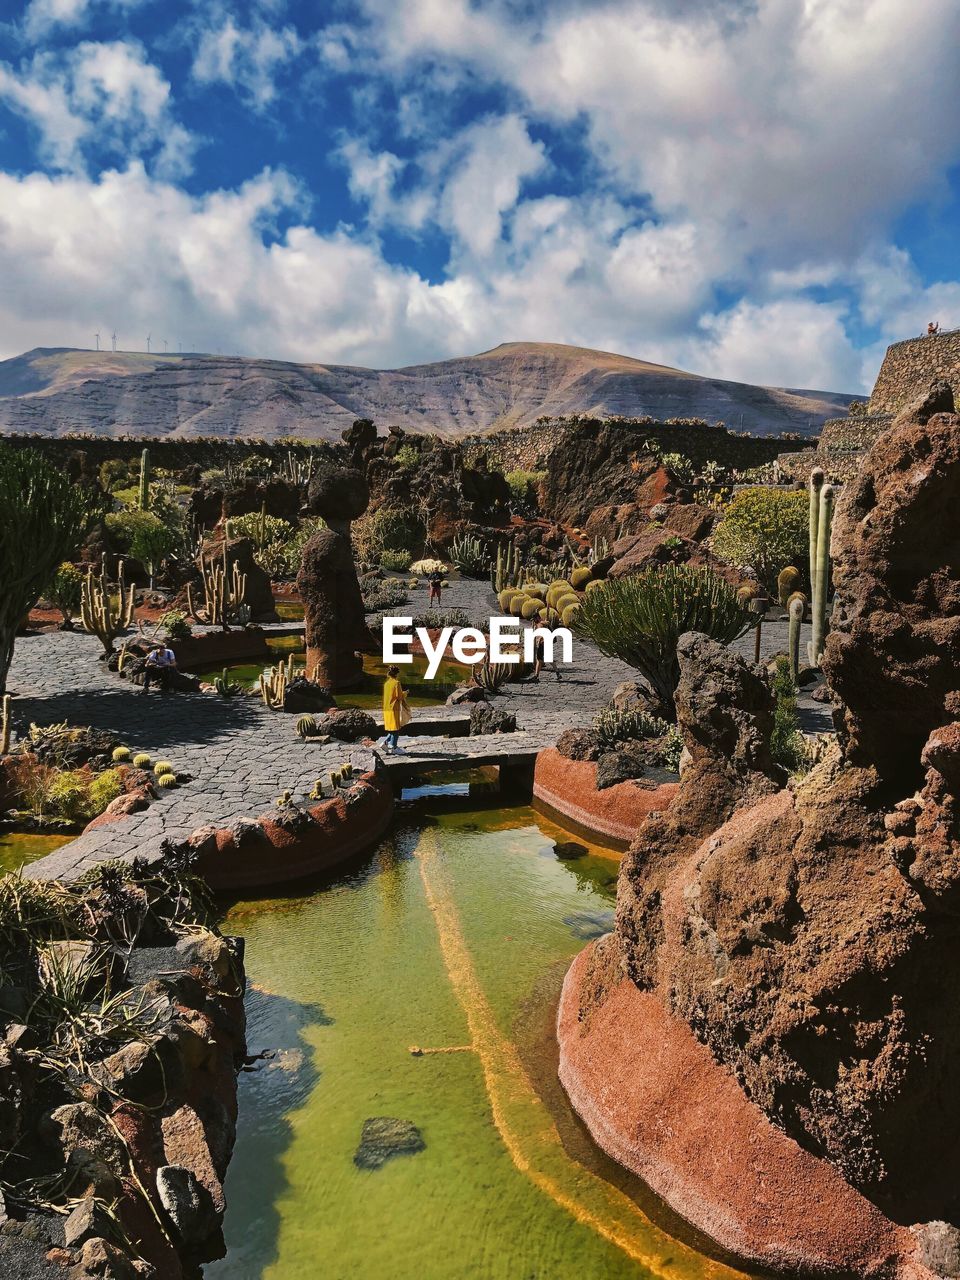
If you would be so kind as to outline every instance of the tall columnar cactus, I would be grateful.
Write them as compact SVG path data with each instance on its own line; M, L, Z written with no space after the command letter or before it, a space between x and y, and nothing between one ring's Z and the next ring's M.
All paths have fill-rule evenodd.
M187 599L189 612L195 619L203 621L212 626L220 626L226 631L230 619L238 617L245 600L248 575L240 573L239 567L235 561L231 570L228 561L227 539L224 538L221 560L219 565L211 558L209 564L201 559L201 573L204 590L204 606L201 613L194 598L192 584L187 583Z
M148 511L150 507L150 467L149 450L145 448L141 452L139 487L139 507L141 511Z
M113 640L132 625L135 611L134 588L132 584L127 588L124 575L124 563L121 559L118 564L116 596L111 591L107 571L107 556L103 554L99 575L95 573L93 566L89 567L81 591L81 620L83 628L90 633L98 636L107 654L113 652Z
M10 750L11 732L11 698L10 694L4 694L2 702L2 723L0 723L0 756L8 754Z
M502 543L498 547L496 562L491 566L491 585L498 594L507 587L517 586L523 571L522 559L519 548L515 543L509 543L505 548Z
M824 472L815 468L810 477L810 527L809 531L811 595L811 638L808 644L808 660L811 667L819 667L824 648L827 625L827 606L831 582L830 563L830 546L834 505L834 490L832 485L824 482Z
M286 661L264 671L259 678L259 687L264 704L269 707L283 709L286 691L289 684L294 678L296 673L292 653Z
M791 600L788 609L788 650L790 673L794 683L798 683L799 675L801 630L805 611L805 599L797 592Z

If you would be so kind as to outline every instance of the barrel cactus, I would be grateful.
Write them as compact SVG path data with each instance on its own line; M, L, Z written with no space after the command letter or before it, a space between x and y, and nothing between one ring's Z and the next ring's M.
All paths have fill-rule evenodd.
M505 588L498 594L498 602L501 609L505 613L509 612L511 602L516 596L524 594L516 588L515 587Z
M154 775L159 778L164 775L172 774L174 773L174 769L171 763L167 761L158 761L154 767Z
M508 609L509 614L516 617L521 617L523 606L529 598L524 594L520 593L513 598L510 602Z
M124 763L131 761L131 754L130 749L125 746L118 746L113 750L111 758L114 763Z
M580 608L580 604L576 602L567 605L562 611L560 616L563 626L567 627L571 626Z
M524 601L521 607L520 616L526 620L530 620L537 616L541 606L540 601L532 597L527 597Z
M591 578L591 570L586 567L577 567L571 573L570 578L570 582L573 588L578 591L584 591Z
M157 786L165 790L177 787L177 780L175 774L171 773L164 773L156 779Z
M795 566L787 566L778 575L777 582L779 602L783 608L787 608L790 597L799 590L801 579L800 571Z
M305 739L315 734L317 730L317 722L314 716L308 714L304 714L298 717L295 727L297 735Z
M149 769L152 765L152 757L147 753L139 753L133 756L132 764L136 769Z

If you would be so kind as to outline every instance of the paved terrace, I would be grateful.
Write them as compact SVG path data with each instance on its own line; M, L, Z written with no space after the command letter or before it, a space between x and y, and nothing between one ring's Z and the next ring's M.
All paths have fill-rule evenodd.
M239 818L254 818L273 807L276 797L287 789L304 802L315 780L349 759L360 772L374 767L375 751L358 745L305 743L295 735L295 716L267 709L258 697L224 699L211 695L143 693L104 668L98 639L75 631L18 638L9 681L15 723L25 727L29 722L87 724L111 730L134 751L143 750L193 776L193 781L160 796L148 809L82 835L52 855L30 866L29 875L72 878L107 858L158 857L164 838L182 839L204 824L228 826ZM565 668L560 683L547 671L538 685L511 686L493 702L516 715L519 731L514 735L464 736L465 710L443 707L415 712L415 718L443 723L446 730L403 739L411 757L397 772L406 776L415 762L425 769L461 768L514 754L520 761L554 742L563 728L588 724L621 681L636 678L634 670L602 655L591 644L575 641L573 666ZM463 608L475 623L485 619L497 605L486 584L460 580L444 593L444 608ZM785 623L764 626L763 655L785 648ZM817 703L805 706L805 728L829 728L829 718ZM753 641L750 635L735 646L753 659ZM424 602L418 591L411 612L423 611Z

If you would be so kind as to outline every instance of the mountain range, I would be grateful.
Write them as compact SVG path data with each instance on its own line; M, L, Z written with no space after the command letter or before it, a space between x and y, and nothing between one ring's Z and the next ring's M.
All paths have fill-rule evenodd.
M527 426L541 416L586 415L721 420L732 429L764 435L792 432L815 435L826 418L843 415L854 395L759 386L707 377L617 354L557 344L522 342L506 343L478 355L388 370L342 365L304 364L249 357L92 351L63 348L39 348L0 362L0 432L54 435L73 433L154 438L235 437L334 439L357 418L372 418L382 432L394 425L413 431L465 436L502 428Z

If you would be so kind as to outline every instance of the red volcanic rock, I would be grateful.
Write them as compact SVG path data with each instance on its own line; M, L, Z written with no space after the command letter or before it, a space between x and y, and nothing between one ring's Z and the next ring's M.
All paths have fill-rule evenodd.
M719 1065L682 1019L669 1014L656 996L615 975L602 1003L582 1018L586 990L596 985L599 943L581 952L568 972L559 1011L560 1077L570 1098L601 1148L636 1174L688 1221L734 1254L755 1265L785 1272L890 1276L900 1262L907 1262L900 1274L916 1280L934 1275L918 1261L919 1244L910 1230L886 1218L878 1208L849 1186L832 1166L801 1148L747 1099L731 1073Z
M639 785L633 781L623 782L600 791L596 787L597 764L588 760L573 760L564 756L554 747L540 752L536 760L533 791L536 806L543 808L615 848L625 848L636 835L647 816L653 812L668 809L677 791L677 783L665 783L653 786Z
M583 527L597 508L632 503L644 513L677 491L677 483L652 455L639 453L643 440L621 427L582 422L565 430L562 448L554 449L547 460L546 476L541 486L541 502L546 516L568 527Z
M838 505L833 534L835 602L823 665L829 684L843 704L842 717L849 757L858 764L873 764L885 778L919 771L919 754L931 731L953 719L960 704L960 415L937 414L926 423L895 426L876 441L855 480L845 490Z
M662 522L667 529L693 542L699 542L711 534L719 518L719 513L715 508L696 502L689 503L671 503L667 505L662 517Z
M311 680L322 687L334 690L348 688L357 683L362 675L362 663L357 653L369 650L373 642L366 624L363 602L354 564L349 534L324 528L314 534L305 545L297 586L304 604L307 672Z

